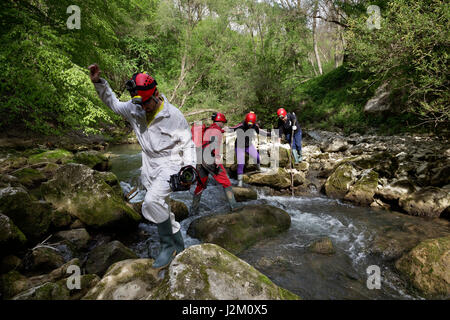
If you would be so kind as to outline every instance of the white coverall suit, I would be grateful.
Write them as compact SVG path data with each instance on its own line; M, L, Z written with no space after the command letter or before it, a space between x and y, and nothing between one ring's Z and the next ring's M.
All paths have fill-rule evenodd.
M94 85L102 101L116 113L124 117L131 125L142 148L142 157L141 180L147 191L142 208L142 214L148 220L157 224L164 222L170 216L173 234L179 231L180 225L175 219L175 215L171 212L168 200L171 190L169 184L170 175L178 173L182 166L191 165L195 167L196 163L196 155L195 146L191 138L191 132L188 124L182 112L170 103L165 96L161 95L164 100L163 109L158 113L153 121L147 126L146 112L140 106L129 101L123 102L118 100L105 79L101 78L100 82Z

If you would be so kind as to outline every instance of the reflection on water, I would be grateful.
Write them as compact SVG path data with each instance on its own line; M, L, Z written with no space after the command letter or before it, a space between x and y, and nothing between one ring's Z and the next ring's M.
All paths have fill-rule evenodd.
M268 196L258 190L259 196L257 200L247 202L253 204L264 203L280 207L291 215L291 226L288 231L274 238L263 241L238 255L270 278L274 283L295 293L305 299L421 299L420 295L407 285L406 281L397 274L394 267L394 261L384 258L378 254L374 254L373 245L386 237L390 240L413 246L423 239L442 236L450 234L449 222L442 220L430 220L387 211L376 211L369 208L356 207L339 201L320 196L304 197L290 197ZM109 149L114 156L112 160L112 171L118 176L125 193L131 189L140 173L141 156L139 146L128 145ZM221 186L211 178L208 187L204 192L201 201L199 215L181 221L182 231L187 247L201 242L188 236L186 232L191 222L200 216L227 211L228 205ZM141 223L139 227L144 237L129 245L141 257L155 256L158 252L159 244L156 227L148 223ZM336 254L328 256L310 252L307 246L313 241L323 237L330 238L336 250ZM381 290L368 290L366 283L368 275L365 270L371 265L378 265L381 270ZM183 202L189 207L192 202L193 188L189 191L172 193L172 198ZM145 191L141 191L132 201L141 201L145 195Z

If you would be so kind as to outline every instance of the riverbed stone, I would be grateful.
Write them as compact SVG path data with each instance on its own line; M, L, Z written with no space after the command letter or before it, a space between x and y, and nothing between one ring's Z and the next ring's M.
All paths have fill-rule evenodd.
M346 195L349 190L351 185L355 182L357 176L357 172L353 166L348 163L344 163L337 167L337 168L327 179L325 183L325 191L328 196L341 199Z
M24 292L23 292L12 298L12 300L69 300L70 294L69 290L65 284L61 283L56 283L48 282L43 284L36 287L31 288Z
M204 242L214 243L223 247L234 254L237 254L259 241L276 235L289 229L291 222L289 214L282 209L268 205L249 205L241 208L228 214L219 214L202 217L193 221L189 227L188 232L190 236L197 238Z
M206 243L204 244L191 246L176 256L169 267L163 281L146 299L151 300L159 300L163 299L172 300L286 300L298 300L298 296L276 285L265 276L247 263L232 254L223 248L213 244Z
M47 273L62 266L65 262L63 256L56 250L52 248L44 247L37 247L31 251L31 254L29 260L29 270L42 273Z
M72 259L60 267L54 270L47 274L35 276L28 278L21 274L17 271L13 270L1 276L1 280L0 282L3 294L5 299L10 299L18 294L27 290L34 287L37 287L48 282L55 282L61 279L68 278L71 274L67 273L67 269L71 266L75 265L76 266L81 267L79 259Z
M434 187L426 187L400 199L399 202L400 205L408 214L416 216L439 217L450 205L450 194L447 189L445 189Z
M27 241L26 237L8 216L4 215L0 213L0 251L2 256L7 253L10 253L23 247Z
M0 189L0 211L11 219L18 228L31 240L39 239L46 234L51 223L52 208L48 202L33 200L26 190L21 187L7 187Z
M46 176L40 171L36 169L32 168L23 168L14 172L13 175L18 178L18 180L21 184L29 189L32 189L37 187L43 182L47 180Z
M44 162L49 162L61 164L66 163L73 160L73 153L69 151L62 149L54 149L56 150L51 150L41 153L33 155L29 157L28 161L30 164L34 164Z
M91 237L85 228L77 228L79 229L74 229L57 232L53 237L56 241L62 240L66 240L70 242L78 249L85 249L91 239Z
M362 172L361 176L354 184L350 186L349 192L345 195L344 199L355 203L361 205L365 206L369 205L373 202L373 198L378 186L378 173L371 169L367 169Z
M110 266L116 262L123 260L132 259L138 259L137 255L130 249L125 246L119 241L115 240L115 241L100 245L93 249L89 254L86 264L86 269L89 274L96 274L102 276L107 270Z
M158 275L159 270L152 269L153 259L129 259L117 262L110 266L110 267L100 281L95 286L90 289L82 299L85 300L139 300L148 296L161 281Z
M329 255L334 254L336 251L330 238L324 238L313 241L308 247L309 251L320 254Z
M106 171L110 170L111 166L109 162L109 158L100 152L93 150L88 150L90 151L85 151L77 152L74 156L74 162L86 165L92 169L100 171Z
M441 297L445 299L450 298L450 236L423 241L408 253L406 254L395 263L395 267L408 278L415 287L430 297Z
M339 138L334 138L336 139L327 140L321 143L321 150L324 152L342 152L348 149L349 147L348 143L343 139Z
M41 192L44 198L54 206L58 211L66 211L80 220L89 227L98 228L113 228L117 230L137 225L141 218L136 212L127 206L125 202L110 185L106 183L103 176L99 176L95 171L84 165L80 164L67 164L60 167L55 174L54 178L46 182L41 185Z

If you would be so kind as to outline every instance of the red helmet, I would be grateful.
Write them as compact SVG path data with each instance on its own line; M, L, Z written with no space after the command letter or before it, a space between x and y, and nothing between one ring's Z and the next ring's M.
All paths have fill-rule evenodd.
M283 117L287 115L287 113L285 109L283 108L279 108L277 111L277 116L279 117Z
M257 118L255 113L252 111L248 113L245 118L245 123L250 124L248 123L255 124L256 122L256 118Z
M212 120L215 122L222 122L226 123L227 121L225 115L219 112L214 112L212 116Z
M151 76L144 72L145 73L135 73L130 80L126 81L126 87L129 91L132 98L139 97L141 98L141 103L145 103L154 95L156 88L157 82Z

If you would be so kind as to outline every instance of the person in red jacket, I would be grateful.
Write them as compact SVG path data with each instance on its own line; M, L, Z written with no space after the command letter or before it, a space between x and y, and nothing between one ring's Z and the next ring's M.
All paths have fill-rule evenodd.
M232 211L236 209L238 206L235 199L230 180L224 167L221 161L221 156L220 147L222 144L223 133L224 133L223 127L227 121L224 114L217 112L212 115L213 124L205 129L201 146L204 155L198 160L197 169L199 173L202 184L198 183L195 190L192 204L190 210L189 215L194 215L198 213L202 192L206 188L209 174L211 174L216 181L223 186L226 196Z

